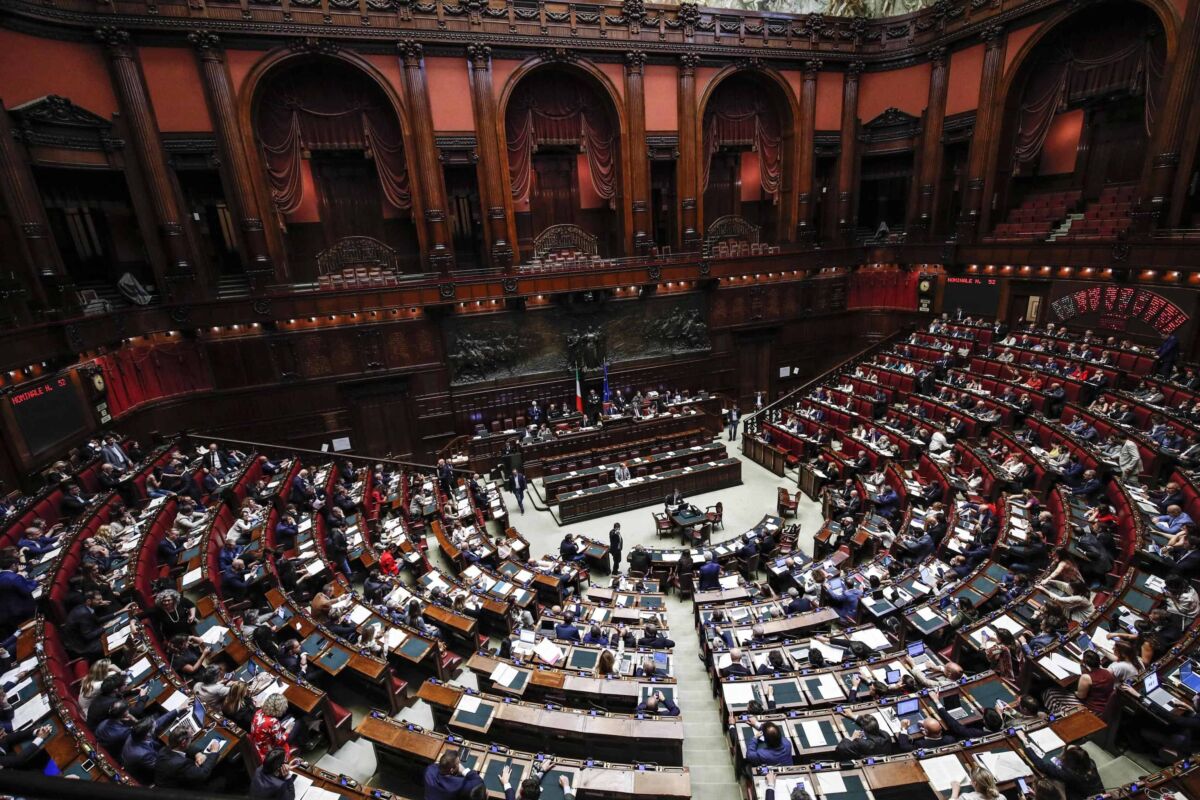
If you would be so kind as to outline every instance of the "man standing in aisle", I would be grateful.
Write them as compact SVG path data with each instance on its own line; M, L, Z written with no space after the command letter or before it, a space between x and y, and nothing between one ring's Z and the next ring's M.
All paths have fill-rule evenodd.
M620 523L615 523L609 534L611 565L612 563L611 572L615 574L621 571L621 559L623 548L623 541L620 530Z
M735 441L737 436L737 432L740 416L736 405L732 405L725 413L726 420L726 424L728 435L728 441Z
M512 490L517 502L520 512L524 515L524 497L527 486L527 480L521 468L515 468L512 477Z

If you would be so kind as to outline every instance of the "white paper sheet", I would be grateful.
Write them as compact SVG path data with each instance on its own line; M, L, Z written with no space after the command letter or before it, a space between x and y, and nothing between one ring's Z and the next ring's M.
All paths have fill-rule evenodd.
M816 747L822 746L826 744L824 733L818 721L809 720L800 723L805 737L811 746Z
M882 650L890 647L891 644L887 636L877 628L872 627L850 633L849 638L854 641L862 642L873 650Z
M978 759L993 775L998 783L1012 781L1019 777L1029 777L1034 773L1029 765L1016 753L1010 750L996 753L982 753L978 755Z
M816 780L822 795L846 793L846 786L840 772L827 772L823 771L816 774Z
M168 711L175 711L189 704L190 701L187 695L177 690L175 691L160 703Z
M727 704L731 706L742 705L747 705L750 701L755 699L754 690L754 684L749 682L739 682L737 683L726 683L722 684L722 688Z
M491 674L490 678L493 682L507 687L511 687L513 682L519 674L515 668L508 664L504 663L499 663Z
M919 762L934 789L939 792L950 790L960 778L966 784L968 776L958 757L954 755L948 755L924 759Z
M1028 734L1029 741L1033 744L1045 754L1057 749L1066 747L1065 741L1060 738L1051 727L1046 727Z
M457 711L468 714L478 711L481 701L478 696L465 694L461 697L457 707Z

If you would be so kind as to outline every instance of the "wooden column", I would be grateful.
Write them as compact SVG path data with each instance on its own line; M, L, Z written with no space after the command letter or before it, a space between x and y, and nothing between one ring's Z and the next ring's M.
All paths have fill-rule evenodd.
M254 186L250 164L238 124L234 92L221 41L217 35L207 31L195 31L187 37L196 51L207 105L217 136L217 142L223 163L221 173L226 183L225 190L233 201L238 214L241 245L246 271L252 285L257 287L268 280L286 281L286 273L277 274L267 243L262 215Z
M25 150L15 137L8 111L0 103L0 187L8 214L20 243L20 260L25 272L24 283L38 307L63 307L68 304L63 295L69 282L63 260L52 233L41 197ZM28 304L16 302L17 308L25 308ZM28 316L21 322L29 322Z
M491 69L491 48L483 44L473 44L466 47L477 141L478 169L481 203L486 220L485 235L490 261L493 267L505 272L510 272L514 261L513 242L517 241L510 225L512 219L509 181L504 173L503 149L506 145L500 140Z
M813 216L816 204L813 196L815 164L815 112L818 74L822 66L821 60L809 60L804 63L800 103L800 127L797 138L798 175L797 188L798 211L797 230L797 238L801 241L811 241L815 236L813 225Z
M415 152L408 155L408 170L421 194L429 267L445 275L454 266L453 243L447 219L444 175L435 140L423 64L423 46L410 40L397 44L402 63L408 116L412 132L412 140Z
M195 261L191 254L184 228L184 215L167 162L146 86L129 32L106 26L95 33L108 54L113 84L126 129L132 142L134 155L141 169L167 264L162 276L166 284L158 288L169 300L181 299L178 284L196 280Z
M1138 194L1139 215L1135 215L1135 222L1142 230L1151 225L1165 225L1178 216L1178 210L1171 210L1172 192L1181 159L1181 154L1187 134L1186 124L1194 102L1200 73L1200 6L1193 3L1187 7L1170 71L1165 97L1156 120Z
M654 245L651 232L649 159L646 137L644 74L646 55L642 50L626 52L625 59L625 91L629 136L628 148L630 155L630 182L632 189L632 198L631 202L635 251L642 254Z
M939 46L930 51L931 69L921 146L918 209L915 225L918 230L927 234L932 232L935 209L935 189L941 173L943 158L943 147L942 138L948 89L949 57L947 48Z
M699 250L702 238L697 219L698 196L702 189L699 185L699 171L698 115L695 72L700 60L699 54L686 53L680 56L679 69L678 116L679 158L677 162L678 193L680 200L681 239L683 251Z
M978 233L988 166L996 149L1002 123L1002 110L1003 98L997 96L1000 81L1004 71L1006 37L1001 25L990 25L979 34L986 45L981 73L979 98L968 158L967 181L958 223L960 241L973 241Z
M840 143L840 151L837 168L838 177L837 222L840 237L845 241L853 235L855 212L855 177L857 172L858 152L858 98L859 78L865 66L861 60L849 63L844 80Z

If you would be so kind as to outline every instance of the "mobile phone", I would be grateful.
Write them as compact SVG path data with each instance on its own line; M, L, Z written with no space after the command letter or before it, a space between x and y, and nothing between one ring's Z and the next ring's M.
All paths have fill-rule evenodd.
M1027 794L1029 791L1027 783L1023 777L1017 777L1017 784L1019 789L1022 794Z

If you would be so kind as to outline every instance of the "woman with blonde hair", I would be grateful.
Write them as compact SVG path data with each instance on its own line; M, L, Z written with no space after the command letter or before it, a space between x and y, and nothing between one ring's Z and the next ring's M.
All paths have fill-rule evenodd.
M971 784L972 790L960 795L962 779L958 779L954 786L950 800L1000 800L1003 796L998 790L995 777L990 771L981 766L974 766L969 770L968 775Z
M108 677L121 674L121 670L114 665L110 659L102 658L92 664L82 681L80 687L78 702L81 712L85 718L93 701L99 694L103 681Z
M250 697L249 686L244 680L233 680L228 685L228 691L221 703L221 712L224 717L244 730L248 731L251 727L255 710L253 702Z

